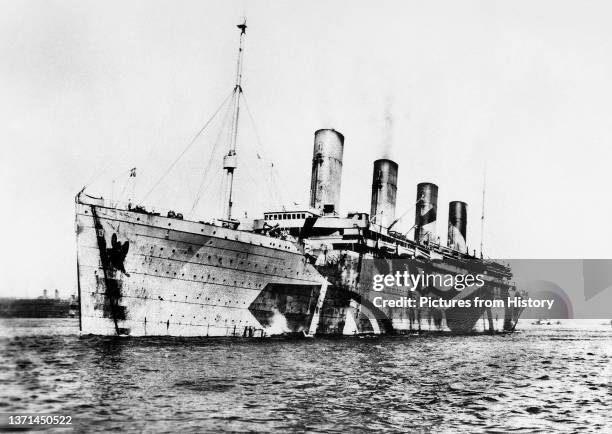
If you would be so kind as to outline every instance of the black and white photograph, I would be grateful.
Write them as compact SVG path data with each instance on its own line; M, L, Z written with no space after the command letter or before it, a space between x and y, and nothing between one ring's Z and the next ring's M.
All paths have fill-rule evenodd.
M0 225L4 241L0 259L0 432L106 432L519 433L612 432L612 45L612 3L602 0L432 0L313 0L0 0Z

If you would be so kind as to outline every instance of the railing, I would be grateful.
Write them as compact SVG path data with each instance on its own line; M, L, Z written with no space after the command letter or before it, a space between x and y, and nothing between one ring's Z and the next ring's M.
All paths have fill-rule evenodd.
M82 192L76 197L77 201L80 201L83 195L91 199L91 201L101 202L101 206L111 208L143 213L143 214L156 215L183 220L199 222L205 222L207 219L209 223L214 224L217 219L212 217L203 219L202 216L191 214L184 214L177 210L155 206L147 207L146 205L136 204L129 201L122 201L106 199L102 197L91 196ZM87 203L86 199L84 203Z

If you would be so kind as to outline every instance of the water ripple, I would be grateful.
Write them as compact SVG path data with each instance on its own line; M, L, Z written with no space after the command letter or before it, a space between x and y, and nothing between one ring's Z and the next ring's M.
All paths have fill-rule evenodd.
M612 402L612 330L540 329L499 336L460 336L430 335L399 337L294 340L226 340L150 338L146 339L120 339L100 337L78 337L73 320L3 320L0 336L0 411L69 414L90 431L126 430L175 431L274 431L351 432L376 431L509 432L592 431L611 432L610 410Z

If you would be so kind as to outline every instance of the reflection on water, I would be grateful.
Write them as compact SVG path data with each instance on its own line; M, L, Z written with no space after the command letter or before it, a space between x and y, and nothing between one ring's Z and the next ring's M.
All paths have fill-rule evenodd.
M610 432L612 395L612 328L609 324L580 329L566 325L531 327L511 335L485 336L424 335L403 337L289 340L249 339L232 340L78 337L76 320L13 319L0 321L0 412L32 412L71 415L90 430L128 429L161 431L196 430L212 431L277 430L342 431L423 429L474 432L542 431L591 429Z

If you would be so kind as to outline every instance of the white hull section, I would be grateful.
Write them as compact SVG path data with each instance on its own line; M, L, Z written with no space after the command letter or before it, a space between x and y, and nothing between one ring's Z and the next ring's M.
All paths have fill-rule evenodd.
M274 321L280 312L289 324L280 332L317 329L312 319L318 320L319 292L325 280L291 242L256 234L199 223L87 204L77 203L78 278L81 309L81 330L84 334L147 336L261 336L278 330Z

